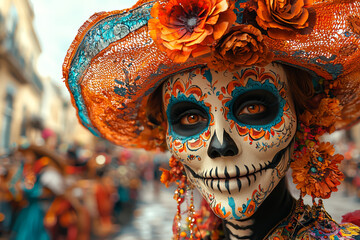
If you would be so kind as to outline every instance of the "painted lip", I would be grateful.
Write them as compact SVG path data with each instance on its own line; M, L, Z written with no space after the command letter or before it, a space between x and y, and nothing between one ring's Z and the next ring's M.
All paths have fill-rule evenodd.
M207 171L202 174L201 175L194 172L191 168L186 165L185 166L191 173L194 177L195 178L206 180L207 179L226 180L237 179L239 178L251 176L271 168L272 169L276 167L279 163L287 148L284 148L284 149L280 151L274 156L273 160L268 162L263 165L260 162L259 167L257 169L253 163L250 168L246 165L245 164L246 172L246 173L241 174L240 170L238 166L235 166L236 172L236 173L230 175L226 166L223 173L219 173L218 168L218 167L209 171Z
M256 169L256 167L252 164L250 169L247 165L245 165L246 171L246 173L242 174L241 175L240 170L238 166L235 166L236 172L234 175L230 175L227 170L227 167L225 167L224 172L219 174L218 167L202 174L201 175L194 172L191 168L186 165L185 166L191 173L192 174L194 178L205 180L230 180L248 177L256 174L257 173L261 173L267 169L268 169L271 162L267 162L269 163L263 164L265 165L259 164L260 169Z
M194 172L191 168L186 165L184 165L189 171L193 176L195 178L200 180L208 187L215 190L216 186L220 192L227 190L230 195L231 191L237 188L239 192L246 181L247 180L249 187L251 183L250 178L253 178L253 182L255 182L258 174L262 175L262 172L268 169L273 169L278 165L285 153L288 148L285 148L277 153L271 162L265 163L264 165L260 164L258 168L256 168L253 163L251 171L248 166L245 165L246 173L241 174L240 169L235 165L236 173L231 175L227 172L227 167L225 167L224 172L220 175L217 167L205 173L200 175Z

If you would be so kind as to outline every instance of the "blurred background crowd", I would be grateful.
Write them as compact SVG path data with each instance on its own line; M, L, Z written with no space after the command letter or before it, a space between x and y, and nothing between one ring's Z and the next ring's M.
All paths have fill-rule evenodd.
M35 16L34 4L42 1L18 0L0 0L0 239L17 239L38 240L57 239L61 240L84 239L121 239L125 240L170 239L172 219L176 210L176 204L172 197L173 189L165 189L159 181L160 175L159 167L168 168L169 155L165 153L126 149L115 146L92 135L79 124L68 96L59 85L61 76L56 79L42 75L38 70L38 59L42 52L42 43L33 25ZM336 134L329 140L335 142L337 151L346 155L341 167L345 175L345 179L336 196L324 204L337 222L342 214L360 208L360 124ZM60 51L63 57L77 28L65 25L71 21L69 13L55 29L63 39L66 30L73 29L70 33L71 37L65 47L52 43L52 48ZM116 1L117 9L124 9L124 2L134 3L135 1ZM47 37L51 39L50 28L37 30L48 33ZM60 3L64 5L64 1L46 1L48 5ZM54 17L58 12L50 11L47 13ZM85 1L88 6L97 1ZM80 18L83 22L90 14ZM75 23L78 28L82 22ZM102 6L109 2L104 0Z
M144 183L153 183L153 194L160 190L160 180L159 167L167 167L168 155L163 153L150 153L140 150L129 150L117 147L100 140L95 143L93 147L89 148L76 142L66 144L58 142L56 133L49 129L44 129L41 134L43 143L39 144L24 139L17 145L10 148L8 152L0 156L0 239L75 239L104 239L118 234L123 227L132 221L138 199L139 191Z
M89 12L83 13L82 8L74 7L85 2L73 1L74 8L67 8L65 19L64 11L55 11L57 5L64 7L68 5L65 1L0 0L0 239L24 239L28 240L65 239L112 239L128 230L125 226L130 224L136 214L146 214L146 211L137 211L139 204L144 203L144 199L139 192L150 188L146 184L151 183L151 196L159 196L160 185L158 180L153 183L153 179L160 179L158 167L169 159L164 153L150 153L140 150L129 150L117 147L94 136L80 125L68 94L64 89L65 85L61 80L61 63L78 27L96 10L90 9L100 5L98 1L85 1ZM40 72L39 60L41 55L47 57L49 52L59 52L61 57L46 60L42 66L53 74L47 77ZM60 44L55 40L67 39L68 43ZM51 69L53 60L56 64L56 71ZM109 1L102 1L101 6L109 5ZM44 29L39 25L53 23ZM123 3L117 2L117 7L124 8ZM62 17L61 21L56 20L57 13ZM82 22L76 22L73 17L79 17ZM171 225L166 232L171 233ZM78 14L70 14L74 10ZM48 21L40 21L45 17ZM154 231L153 228L144 231ZM138 230L130 229L133 233ZM172 200L171 193L168 199Z

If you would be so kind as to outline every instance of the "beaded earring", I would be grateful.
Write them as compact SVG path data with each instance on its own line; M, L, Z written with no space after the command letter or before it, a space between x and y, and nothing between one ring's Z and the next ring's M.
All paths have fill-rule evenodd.
M186 233L181 230L182 222L182 215L181 206L182 204L185 200L186 192L186 188L184 182L181 182L175 191L174 196L175 201L176 199L177 206L177 210L174 221L173 230L174 238L177 239L181 239L182 237L186 237Z
M221 223L221 220L215 216L205 199L202 199L200 209L199 211L195 211L194 193L193 191L194 187L187 179L182 163L175 157L172 155L169 161L170 170L159 168L162 172L161 181L167 187L174 183L177 185L174 195L174 199L177 204L177 209L173 225L173 240L200 240L204 238L204 236L211 236L211 239L216 239L221 233L219 227ZM186 209L182 211L182 205L184 202L187 204ZM186 214L186 218L182 217Z
M197 226L197 219L202 217L200 213L196 213L195 209L194 200L193 186L188 180L185 173L184 168L180 161L176 157L172 156L169 161L170 170L159 168L162 172L161 181L167 187L173 183L178 184L174 194L174 199L177 204L177 209L174 221L173 228L173 236L175 240L183 239L196 240L200 239L201 235ZM182 204L185 202L187 204L184 212L182 209ZM181 216L187 213L185 219Z
M173 183L177 183L177 188L174 194L174 198L177 204L177 210L174 221L173 229L174 239L180 239L186 237L187 233L181 230L182 223L182 215L181 206L185 199L187 193L188 183L187 177L186 177L183 165L181 163L175 156L170 156L169 162L170 170L162 168L159 169L162 171L161 182L165 184L166 187L169 187Z

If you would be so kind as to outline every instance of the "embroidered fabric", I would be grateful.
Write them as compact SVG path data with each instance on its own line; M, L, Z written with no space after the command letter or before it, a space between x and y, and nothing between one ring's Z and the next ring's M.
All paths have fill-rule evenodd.
M302 199L297 200L291 213L286 218L276 225L268 235L264 237L264 240L303 240L320 239L345 240L343 239L355 240L360 239L360 228L353 224L349 223L337 224L325 210L321 204L311 207L303 203ZM223 226L217 221L213 221L218 223L213 231L209 231L203 232L202 239L224 239L224 233L222 230ZM206 222L207 218L203 221ZM212 216L209 213L208 216Z
M158 48L149 34L147 23L151 17L150 10L155 2L141 0L132 8L127 10L97 13L90 18L79 30L78 34L69 49L63 65L63 74L66 83L72 95L72 101L78 111L79 118L83 125L96 135L100 135L114 143L125 147L136 148L154 149L158 147L165 149L164 138L165 130L154 126L146 120L144 109L150 94L168 77L181 71L206 64L202 59L191 59L182 64L175 63L167 57L165 53ZM326 85L333 84L336 79L340 84L332 96L340 99L343 107L342 118L337 121L336 127L341 128L353 123L360 117L359 70L360 44L359 29L357 23L360 13L360 2L344 0L337 1L327 0L314 1L310 11L315 13L316 19L305 33L299 33L285 40L277 39L264 35L264 40L269 49L275 54L274 61L291 65L308 71L317 77L316 83L327 81ZM237 16L237 23L244 23L246 10L249 6L250 1L235 1L235 7L234 11Z

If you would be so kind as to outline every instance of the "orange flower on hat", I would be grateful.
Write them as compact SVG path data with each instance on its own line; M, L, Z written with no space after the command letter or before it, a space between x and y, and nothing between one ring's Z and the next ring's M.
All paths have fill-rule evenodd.
M271 62L274 55L273 53L269 52L267 47L263 41L263 37L259 29L256 28L251 25L239 25L231 28L229 32L222 38L215 47L213 61L210 62L209 67L221 70L225 68L232 70L237 67L242 66L251 66L253 65L264 66Z
M185 62L190 56L195 57L210 53L212 44L217 40L221 38L226 31L232 26L236 19L236 16L228 0L169 0L167 1L159 1L155 3L151 11L152 19L149 20L148 24L150 36L157 44L161 50L166 52L171 59L176 62Z
M316 109L311 112L307 110L301 115L300 114L299 120L305 124L306 126L315 125L327 128L329 133L333 132L335 129L334 125L337 121L341 119L341 115L342 107L339 100L335 98L327 98L327 97L321 99L319 105Z
M309 27L309 19L310 15L309 8L312 3L312 0L254 0L257 4L256 10L257 14L256 20L260 27L267 31L268 35L273 38L278 39L287 39L292 36L297 32L308 27Z
M293 182L298 185L296 186L301 192L302 196L309 195L315 198L329 198L332 191L337 191L337 187L343 179L344 177L343 173L338 168L338 164L343 160L343 156L339 154L334 155L335 151L334 146L327 142L328 143L320 143L311 148L304 148L304 152L298 152L294 155L296 160L291 163L291 167L293 170Z

